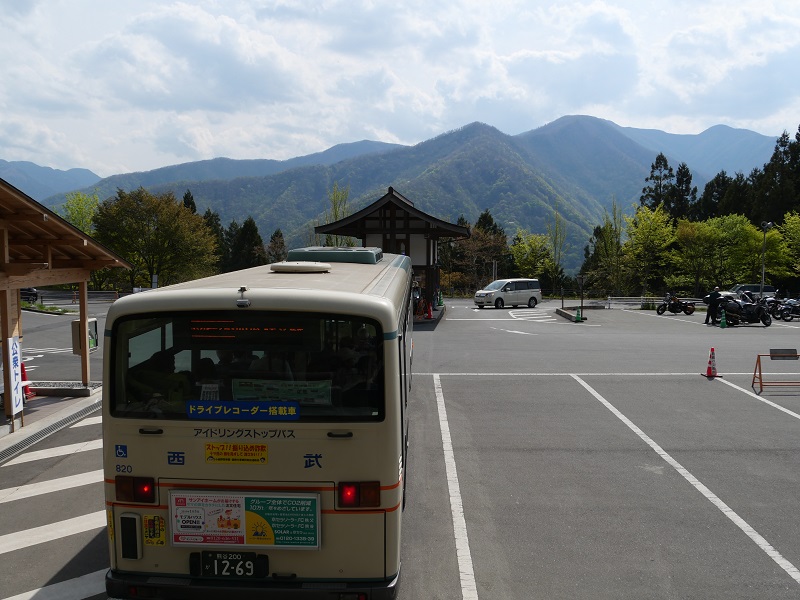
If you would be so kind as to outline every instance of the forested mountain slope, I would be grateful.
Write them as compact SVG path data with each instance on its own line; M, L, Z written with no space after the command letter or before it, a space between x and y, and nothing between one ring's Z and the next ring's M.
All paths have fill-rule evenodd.
M200 213L209 208L218 213L223 224L253 216L264 238L280 227L289 247L308 244L313 225L329 206L328 193L334 182L351 189L349 207L353 212L381 197L391 185L418 207L436 217L455 222L462 214L471 224L486 208L511 237L518 226L535 233L545 233L558 213L566 225L568 246L564 266L568 271L579 265L591 231L614 201L628 213L637 202L656 155L663 151L674 167L686 161L700 189L717 172L696 174L690 158L702 164L704 170L720 164L731 174L747 163L759 168L768 160L775 141L748 131L717 127L696 136L677 136L655 131L619 127L610 121L584 116L567 116L534 130L513 137L482 123L474 123L409 147L371 142L340 145L322 153L285 161L217 159L107 178L81 191L98 194L102 200L115 194L117 187L128 190L143 186L155 193L171 191L179 198L190 189ZM59 205L65 197L61 194L44 200L47 206Z

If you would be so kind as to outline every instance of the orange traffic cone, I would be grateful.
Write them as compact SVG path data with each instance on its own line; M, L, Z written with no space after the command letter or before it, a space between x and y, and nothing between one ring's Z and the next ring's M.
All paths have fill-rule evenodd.
M29 385L24 387L24 393L26 399L31 399L36 395L33 390L31 390ZM21 382L29 382L27 375L26 370L24 363L21 363Z
M717 372L715 357L715 350L713 347L710 349L710 353L706 372L705 377L709 378L722 377Z
M432 310L432 303L428 303L427 309L428 307L427 317L425 318L429 319L433 319Z

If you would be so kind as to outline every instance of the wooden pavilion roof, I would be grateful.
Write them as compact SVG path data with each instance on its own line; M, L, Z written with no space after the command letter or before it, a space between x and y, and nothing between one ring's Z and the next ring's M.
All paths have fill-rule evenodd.
M0 178L0 290L46 285L64 284L88 280L91 271L107 267L131 268L130 264L58 215L4 180Z
M434 239L443 238L470 238L470 232L468 228L439 219L416 208L412 202L389 186L387 193L376 201L357 212L337 221L315 227L315 233L349 236L364 239L366 234L387 230L387 220L384 215L387 209L392 208L405 214L405 218L398 218L391 221L391 229L394 233L421 234Z

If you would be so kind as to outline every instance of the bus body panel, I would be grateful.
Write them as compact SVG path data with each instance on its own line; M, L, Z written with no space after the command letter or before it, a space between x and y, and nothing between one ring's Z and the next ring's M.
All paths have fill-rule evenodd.
M387 255L381 265L331 265L330 273L276 273L260 267L180 284L119 299L108 312L104 350L104 456L111 570L107 578L108 594L123 598L154 593L159 597L179 597L190 588L193 598L227 589L240 596L318 598L342 591L364 590L369 598L394 598L399 580L401 527L408 437L407 395L411 362L410 260ZM170 329L159 332L163 343L173 333L170 318L199 320L202 315L225 315L228 310L236 323L239 315L289 316L321 315L336 327L356 318L376 323L381 332L382 390L386 402L379 418L316 420L302 409L300 421L194 418L155 410L150 418L138 418L136 411L127 414L117 392L135 373L117 373L130 358L132 347L117 344L123 323L165 322ZM254 553L268 558L269 572L265 578L212 578L197 572L202 552ZM280 517L271 512L266 528L276 539L259 538L257 507L286 510L295 503L313 506L319 513L289 521L289 548L277 543ZM378 482L379 505L350 508L339 507L338 488L345 482ZM153 478L155 493L151 503L118 498L117 479L128 481ZM240 537L211 535L226 530L225 513ZM243 406L234 397L231 402L217 401L213 406L227 410ZM199 355L196 349L173 354L194 363ZM291 354L302 380L302 352ZM187 535L201 523L208 536ZM195 508L182 508L187 499L197 503ZM305 536L303 527L313 527L314 535Z

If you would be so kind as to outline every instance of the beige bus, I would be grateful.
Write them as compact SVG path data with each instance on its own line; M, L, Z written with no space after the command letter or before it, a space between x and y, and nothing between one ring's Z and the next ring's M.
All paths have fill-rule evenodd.
M105 489L111 566L106 578L107 595L116 598L322 598L353 599L396 598L400 572L400 552L408 444L408 395L411 383L411 266L409 257L382 253L379 248L306 248L291 251L285 262L233 272L135 294L120 299L110 308L105 329L103 407Z

